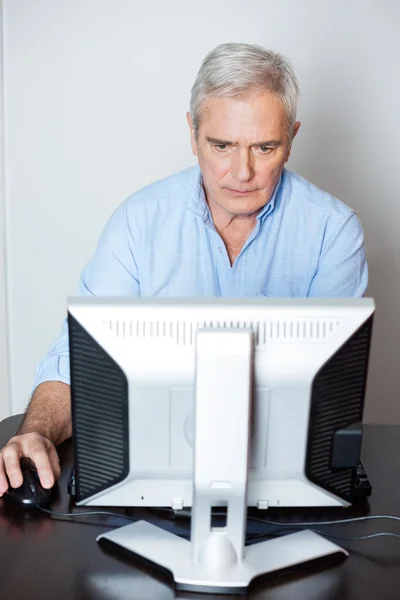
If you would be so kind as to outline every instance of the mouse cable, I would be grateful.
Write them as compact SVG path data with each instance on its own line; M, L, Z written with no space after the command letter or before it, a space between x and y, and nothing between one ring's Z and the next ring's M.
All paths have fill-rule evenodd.
M109 511L88 511L72 513L64 513L51 510L38 505L37 508L43 512L47 514L65 518L65 519L70 518L75 518L85 516L99 515L116 517L131 521L132 522L137 522L138 519L121 514Z

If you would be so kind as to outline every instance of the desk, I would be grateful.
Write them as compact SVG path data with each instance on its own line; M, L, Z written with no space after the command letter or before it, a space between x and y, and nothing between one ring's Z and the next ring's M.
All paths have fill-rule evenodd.
M54 521L37 511L24 511L0 499L0 600L121 600L130 599L151 600L179 598L216 599L221 600L227 596L180 593L176 596L172 583L131 559L108 553L99 546L95 539L98 534L125 523L118 517L86 517L87 523ZM316 572L298 566L292 573L253 583L247 598L275 600L398 600L400 596L400 539L386 537L360 542L340 542L350 550L350 557L343 562ZM373 485L373 492L369 502L346 509L273 509L267 512L271 520L318 520L377 514L400 515L400 426L374 426L365 426L362 460ZM72 446L69 440L59 447L62 472L51 507L60 512L91 510L96 508L75 508L70 503L66 487L72 456ZM351 537L382 530L400 533L400 523L381 521L335 526L339 535ZM21 417L15 416L0 422L0 448L13 435ZM144 510L118 509L123 513L162 524ZM174 523L163 521L173 531Z

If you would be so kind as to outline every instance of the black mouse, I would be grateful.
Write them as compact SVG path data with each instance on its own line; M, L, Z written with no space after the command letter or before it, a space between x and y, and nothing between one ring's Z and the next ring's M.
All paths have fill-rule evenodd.
M17 488L9 487L5 495L21 506L26 508L39 506L37 505L45 506L49 501L51 493L51 489L47 489L42 487L37 471L28 461L22 458L20 462L20 465L23 477L23 484Z

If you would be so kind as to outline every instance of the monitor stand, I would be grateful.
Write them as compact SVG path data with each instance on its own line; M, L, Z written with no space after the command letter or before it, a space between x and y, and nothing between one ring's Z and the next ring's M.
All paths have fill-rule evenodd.
M190 542L145 521L140 521L98 536L97 541L105 539L130 551L154 566L171 572L177 588L196 592L243 593L255 577L340 552L347 555L345 550L309 530L302 531L245 547L247 504L247 492L253 364L253 332L242 329L198 330L196 344L196 384L193 501ZM211 507L222 504L228 506L226 527L211 528Z

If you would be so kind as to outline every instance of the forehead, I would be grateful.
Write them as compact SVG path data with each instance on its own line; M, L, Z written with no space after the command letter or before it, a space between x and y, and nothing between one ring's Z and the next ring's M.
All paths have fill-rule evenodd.
M239 98L223 98L209 97L203 103L199 133L202 137L208 136L234 142L246 142L253 143L261 140L280 139L284 136L286 124L284 109L281 101L276 94L266 92L262 93L255 93Z

